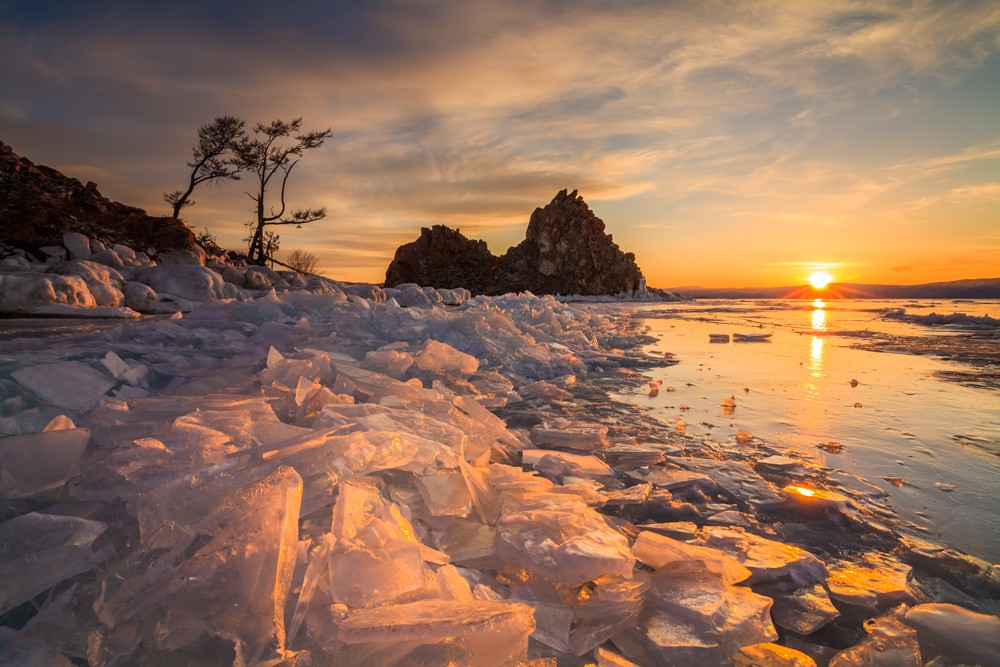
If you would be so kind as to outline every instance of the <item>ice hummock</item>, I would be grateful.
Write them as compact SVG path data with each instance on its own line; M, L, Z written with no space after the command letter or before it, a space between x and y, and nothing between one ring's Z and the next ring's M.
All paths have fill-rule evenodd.
M705 664L792 658L786 644L832 650L822 642L866 646L859 617L898 609L907 569L901 563L885 581L841 577L842 568L871 562L843 548L813 550L825 537L856 529L839 513L794 513L776 482L793 464L764 456L755 469L743 461L721 461L708 443L648 426L638 418L596 401L595 375L645 362L629 347L634 336L613 309L583 307L526 294L485 299L408 287L387 301L381 288L303 282L266 270L223 268L224 286L199 270L138 271L139 256L114 249L126 272L158 285L157 308L184 310L183 318L142 320L16 351L0 380L5 435L0 444L6 556L2 562L11 650L81 664L292 664L296 661L341 664L506 664L553 659L619 665L687 661ZM913 609L917 638L957 651L937 636L954 621L927 621ZM894 542L873 527L865 539L887 553ZM80 381L73 391L54 381L62 370Z

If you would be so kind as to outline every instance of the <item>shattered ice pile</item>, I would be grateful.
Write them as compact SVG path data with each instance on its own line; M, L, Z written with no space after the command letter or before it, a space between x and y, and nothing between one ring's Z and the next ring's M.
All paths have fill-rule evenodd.
M928 659L965 650L950 638L992 629L996 617L936 607L910 591L908 566L894 559L854 562L785 542L767 512L793 512L764 466L681 455L682 445L620 436L613 422L581 409L574 391L597 373L639 362L609 343L630 337L628 322L601 311L525 294L471 299L461 292L437 299L414 287L389 297L374 285L276 290L267 271L223 269L222 280L247 292L241 298L199 301L219 286L194 266L158 277L148 264L131 276L146 276L160 300L167 294L186 314L85 329L63 340L26 337L0 342L0 626L0 663L113 665L132 664L551 665L557 658L573 664L812 664L802 650L833 654L830 642L862 657L882 646ZM900 602L916 604L908 613L861 628L862 619L900 613ZM840 622L856 624L854 642L844 641ZM985 641L975 659L993 658L994 646ZM808 515L817 521L845 520L840 514Z

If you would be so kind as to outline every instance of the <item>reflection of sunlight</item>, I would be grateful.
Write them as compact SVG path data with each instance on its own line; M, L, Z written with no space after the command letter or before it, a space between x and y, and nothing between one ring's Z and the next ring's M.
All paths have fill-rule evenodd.
M815 309L812 314L812 329L819 331L826 331L826 311L822 309Z
M823 346L824 342L822 337L814 336L811 345L810 356L812 363L812 369L817 371L822 368Z
M813 302L813 307L819 309L825 308L826 307L826 303L821 299L820 298L816 298Z

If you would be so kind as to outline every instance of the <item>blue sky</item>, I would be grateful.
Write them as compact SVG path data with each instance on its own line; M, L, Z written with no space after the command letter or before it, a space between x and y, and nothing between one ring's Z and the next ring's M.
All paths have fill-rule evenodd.
M253 122L302 116L305 128L333 128L333 139L303 160L289 188L293 206L327 206L329 219L298 230L282 229L282 249L305 248L319 255L327 275L350 280L380 280L396 246L416 237L421 226L448 224L502 252L521 239L530 213L563 188L577 188L655 286L800 284L813 268L826 268L842 281L906 283L994 276L1000 263L1000 4L993 2L467 2L237 3L16 2L0 0L0 138L22 155L98 185L111 198L165 214L161 193L182 186L196 128L218 115L233 114ZM198 192L185 218L197 229L208 227L229 247L238 247L252 210L239 182Z

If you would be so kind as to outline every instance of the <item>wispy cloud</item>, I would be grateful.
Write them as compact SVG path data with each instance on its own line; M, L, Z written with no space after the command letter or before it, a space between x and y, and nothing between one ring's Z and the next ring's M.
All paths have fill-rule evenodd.
M907 200L958 204L993 195L965 193L964 171L1000 155L1000 136L927 147L916 125L912 147L902 141L875 157L853 133L859 125L877 136L880 125L915 116L935 93L952 85L1000 54L1000 4L983 2L917 2L701 3L495 2L479 0L433 3L392 0L274 9L259 3L185 3L167 8L115 2L91 9L70 8L64 17L38 10L0 18L0 77L11 83L0 109L0 134L22 152L57 156L54 167L89 164L106 194L158 210L160 193L184 178L183 166L197 126L225 112L257 120L303 116L308 127L334 127L335 137L304 160L293 185L296 203L329 207L329 227L346 224L379 230L373 235L339 233L301 237L332 256L387 263L395 244L414 238L419 227L441 222L508 241L516 241L531 211L563 187L578 188L595 208L606 204L627 215L613 223L651 235L639 253L668 251L670 234L682 233L693 239L708 219L716 227L781 224L844 230L900 205L894 194L934 178L955 178ZM199 196L191 222L238 240L248 213L239 183ZM738 254L745 246L727 248L714 238L719 255Z

